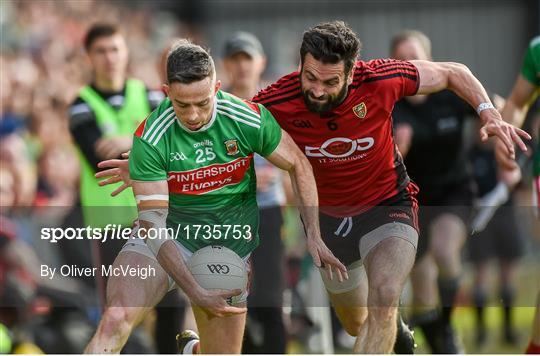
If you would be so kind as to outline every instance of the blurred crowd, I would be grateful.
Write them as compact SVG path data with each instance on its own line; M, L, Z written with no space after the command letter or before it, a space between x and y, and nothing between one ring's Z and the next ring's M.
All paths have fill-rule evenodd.
M74 99L79 88L90 79L90 74L81 43L86 30L92 22L127 18L131 20L122 24L124 32L131 34L127 37L129 46L132 50L129 71L153 88L159 85L155 52L160 53L163 38L170 38L170 32L177 34L184 30L172 20L169 27L159 13L153 13L132 7L118 6L118 2L84 1L65 2L49 1L3 1L1 5L2 51L0 56L1 120L0 134L2 138L1 151L2 162L13 166L12 173L16 175L15 183L18 187L14 202L15 206L70 206L76 198L77 164L70 141L67 118L67 107ZM155 21L160 21L160 26L152 26ZM145 51L135 51L143 47Z

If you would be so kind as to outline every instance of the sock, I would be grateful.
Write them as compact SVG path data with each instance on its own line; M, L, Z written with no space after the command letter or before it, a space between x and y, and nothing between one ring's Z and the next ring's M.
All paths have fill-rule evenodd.
M525 352L527 354L540 354L540 345L535 344L531 341L529 344L529 345Z
M485 329L484 311L487 298L485 291L479 288L476 288L474 292L474 301L476 309L477 320L476 321L477 329Z
M185 354L198 354L199 346L199 340L190 340L185 346L182 353Z
M442 323L446 325L450 325L450 319L455 300L459 287L459 277L453 277L447 278L443 277L439 277L438 282L438 287L442 308L441 319Z
M415 314L411 319L411 324L420 328L425 337L425 338L429 345L432 353L439 353L439 342L441 331L440 317L440 312L435 309L423 312Z
M512 319L511 321L512 313L512 308L514 300L515 295L515 291L512 287L508 285L504 285L501 289L500 294L501 299L504 309L504 325L505 331L510 331L512 326Z

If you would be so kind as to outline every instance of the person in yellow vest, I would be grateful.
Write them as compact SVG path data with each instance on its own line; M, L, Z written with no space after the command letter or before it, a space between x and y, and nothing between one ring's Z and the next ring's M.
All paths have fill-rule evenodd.
M74 103L69 107L70 129L78 151L81 166L80 179L80 203L82 207L84 224L93 228L104 228L109 224L113 225L130 228L136 216L136 205L132 192L124 191L115 199L111 199L110 194L116 187L106 189L100 188L94 174L98 171L97 164L101 160L114 158L131 148L131 138L137 126L159 103L164 97L162 92L147 89L141 81L127 77L128 49L124 38L117 26L110 24L95 24L88 31L84 40L84 45L92 71L92 82L81 89ZM116 255L125 241L108 239L101 250L101 263L105 265L112 264Z

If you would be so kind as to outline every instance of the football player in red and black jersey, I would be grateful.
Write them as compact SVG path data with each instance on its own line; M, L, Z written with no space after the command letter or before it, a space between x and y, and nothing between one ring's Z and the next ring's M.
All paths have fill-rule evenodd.
M366 62L357 60L361 44L356 34L341 21L319 24L305 32L301 48L301 70L285 76L256 96L254 101L265 105L311 161L317 183L319 197L321 230L324 241L332 251L349 269L349 279L340 283L328 273L321 273L332 302L344 327L351 335L358 336L354 351L362 353L391 352L396 334L396 308L404 284L414 262L418 238L417 205L416 196L418 189L408 178L401 156L394 143L391 114L395 103L404 96L433 93L445 89L451 90L477 110L484 125L480 131L483 139L495 134L513 150L513 141L525 150L521 137L530 138L527 133L504 123L481 84L463 64L379 59Z
M348 268L348 279L340 283L328 266L321 266L321 274L342 325L352 335L357 336L354 352L363 353L391 353L396 336L396 318L398 301L404 284L414 263L418 236L416 187L409 179L393 138L391 113L395 102L405 96L434 93L444 89L452 90L476 109L484 125L479 132L484 140L496 134L508 148L507 155L513 159L515 155L514 142L522 149L526 149L521 137L531 139L527 133L502 121L481 84L464 64L380 59L365 62L357 60L361 45L357 35L340 20L318 25L305 31L300 51L301 57L301 71L288 74L258 94L253 100L266 106L311 162L317 184L320 209L321 233L326 244Z

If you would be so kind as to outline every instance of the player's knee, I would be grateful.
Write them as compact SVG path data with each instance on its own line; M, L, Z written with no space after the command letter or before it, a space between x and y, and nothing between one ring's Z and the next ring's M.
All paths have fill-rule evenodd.
M451 250L450 246L439 246L441 247L434 248L432 252L433 257L439 269L448 269L452 264L454 259L455 259L454 255L454 251ZM443 245L445 244L441 244L439 245Z
M136 318L135 312L132 310L130 310L134 308L116 307L109 307L104 313L101 323L104 325L102 329L105 334L111 336L115 334L124 334L129 333L132 328Z
M378 324L383 324L387 325L395 322L395 318L397 314L397 307L393 306L379 306L381 307L370 308L369 314L370 322L374 322Z
M448 250L455 250L460 248L463 244L466 234L466 226L462 219L456 215L452 214L443 214L436 219L431 225L429 229L431 250L439 250L443 249Z
M376 309L383 308L383 309L397 306L400 296L401 292L401 288L397 283L393 283L389 281L384 282L380 283L373 289L373 303L370 305L377 307Z
M462 244L460 241L462 237L454 235L452 236L447 236L443 233L434 233L431 238L430 252L437 266L441 269L449 269L459 261L460 257L460 253Z

